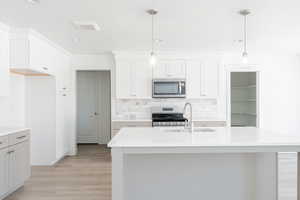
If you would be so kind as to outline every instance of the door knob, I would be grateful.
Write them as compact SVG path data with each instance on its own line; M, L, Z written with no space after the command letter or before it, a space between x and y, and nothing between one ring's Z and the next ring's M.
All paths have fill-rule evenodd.
M94 115L97 116L100 114L96 112L95 111Z

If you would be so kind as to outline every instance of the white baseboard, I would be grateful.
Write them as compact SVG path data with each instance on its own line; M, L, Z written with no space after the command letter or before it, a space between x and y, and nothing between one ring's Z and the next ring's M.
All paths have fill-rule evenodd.
M0 200L2 200L9 196L10 195L14 192L18 190L19 189L24 186L24 183L21 183L21 184L11 189L6 193L4 195L0 196Z

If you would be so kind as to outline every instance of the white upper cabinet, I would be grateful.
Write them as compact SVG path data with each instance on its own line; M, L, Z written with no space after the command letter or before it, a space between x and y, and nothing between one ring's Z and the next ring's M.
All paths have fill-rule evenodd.
M149 63L147 57L139 56L135 56L131 54L123 54L116 57L116 98L121 99L147 99L152 98L152 79L186 79L187 87L187 99L199 99L206 98L215 99L219 98L220 57L216 56L202 57L195 59L183 59L171 58L159 59L157 64L153 68Z
M120 99L146 99L151 98L152 84L152 69L148 62L141 60L134 61L128 60L117 60L116 67L116 97Z
M26 75L37 74L46 74L55 75L55 62L58 58L57 57L56 48L52 46L48 40L44 38L36 32L30 31L16 31L11 33L10 40L10 67L12 71Z
M9 94L9 86L10 88L9 81L9 28L2 24L0 24L0 68L0 96L8 96Z
M116 97L121 99L124 98L128 98L132 97L131 94L131 69L132 67L130 62L122 61L117 61L116 66Z
M218 98L219 84L219 60L217 59L210 58L208 59L204 59L201 61L190 61L188 62L187 73L187 86L188 84L187 93L187 97L192 99L207 98Z
M186 64L188 64L187 69L187 97L193 99L202 98L201 88L202 86L202 79L201 81L202 73L201 75L202 67L203 65L201 61L191 61Z
M159 60L157 64L153 69L153 78L158 79L173 79L171 78L178 79L185 79L186 77L186 62L183 60Z
M206 60L205 60L204 64L202 68L202 86L201 93L204 97L211 98L218 98L219 94L219 82L220 74L219 76L220 70L220 62L216 57L215 59L211 58Z

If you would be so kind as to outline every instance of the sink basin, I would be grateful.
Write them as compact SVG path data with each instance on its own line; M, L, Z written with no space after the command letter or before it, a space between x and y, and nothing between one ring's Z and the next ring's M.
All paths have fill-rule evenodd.
M163 131L168 132L172 132L176 133L183 132L188 132L186 130L182 128L183 129L178 128L176 129L166 129Z
M209 128L196 128L198 129L194 129L193 132L215 132L215 129Z
M215 129L209 128L194 128L193 133L208 133L215 132ZM163 130L166 132L181 133L189 133L189 131L185 129L181 128L174 128L172 129L167 129Z

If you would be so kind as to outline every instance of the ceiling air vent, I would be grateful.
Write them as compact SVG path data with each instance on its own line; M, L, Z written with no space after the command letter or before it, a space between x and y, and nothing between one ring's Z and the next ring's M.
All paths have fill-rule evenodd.
M99 31L100 29L99 25L95 22L87 21L73 21L73 25L74 25L76 29L83 30L95 31Z

